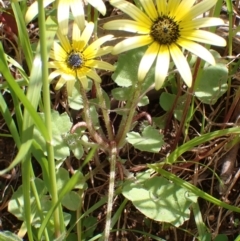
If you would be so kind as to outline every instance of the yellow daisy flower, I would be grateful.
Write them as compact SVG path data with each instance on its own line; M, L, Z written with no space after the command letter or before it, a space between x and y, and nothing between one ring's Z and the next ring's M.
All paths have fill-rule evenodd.
M71 10L75 20L81 30L83 30L85 25L84 7L83 0L59 0L57 2L58 3L57 10L57 15L60 28L62 29L62 33L66 35L68 34L68 30L69 12L71 8ZM25 18L26 23L29 23L38 13L38 4L36 0L28 9L26 13ZM102 0L84 0L86 2L90 4L99 11L102 15L106 15L106 7ZM48 6L50 4L56 0L44 0L44 7Z
M138 76L139 81L143 80L156 59L155 82L155 88L159 89L162 85L168 73L170 58L171 57L185 83L190 87L192 83L192 74L188 63L181 49L182 48L187 50L198 56L211 64L215 64L214 58L210 52L201 45L194 41L202 43L220 46L225 46L227 41L217 35L207 31L198 29L205 27L222 25L223 21L218 18L209 17L203 18L196 18L216 4L217 0L204 0L194 6L195 0L156 0L156 6L152 0L139 0L142 6L143 11L138 8L134 5L124 0L109 0L112 5L130 16L133 20L124 19L111 21L105 24L104 28L110 30L122 30L139 34L138 36L130 37L114 46L112 54L118 54L125 51L147 45L149 45L139 65Z
M49 74L49 79L51 80L59 76L61 76L57 83L55 88L58 90L66 83L69 96L71 95L73 87L77 78L78 78L86 89L88 85L88 77L98 82L101 82L101 79L94 69L95 68L107 70L114 71L115 67L106 62L99 60L94 59L107 54L112 51L112 47L108 46L100 48L101 45L112 38L112 35L108 35L100 38L88 45L87 46L88 42L92 35L94 28L94 23L87 23L85 28L83 32L80 31L75 21L73 25L72 38L72 42L70 43L69 39L62 34L61 30L58 30L57 35L60 42L54 41L52 49L50 52L50 58L53 60L49 62L49 68L54 68L55 70Z

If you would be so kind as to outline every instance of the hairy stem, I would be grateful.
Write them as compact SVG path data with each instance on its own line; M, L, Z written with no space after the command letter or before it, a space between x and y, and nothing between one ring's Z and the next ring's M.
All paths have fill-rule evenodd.
M86 93L82 84L80 80L79 79L80 85L80 92L81 94L84 107L83 110L84 117L84 121L85 121L89 132L91 137L100 145L100 147L104 149L105 150L107 150L109 146L107 142L103 140L103 139L97 132L94 127L92 123L90 112L89 103L87 98Z
M113 203L114 192L115 174L115 170L117 158L117 151L116 144L115 142L111 142L110 145L110 171L109 186L107 208L106 220L104 236L104 241L108 241L109 239L110 232L111 228L111 219Z
M127 115L123 115L118 132L116 138L117 147L120 148L124 145L127 132L129 132L131 128L131 126L133 119L135 111L135 109L139 100L139 97L141 93L141 82L138 82L137 84L137 88L136 86L132 86L133 90L133 98L130 98L130 100L126 105L126 109L128 109L128 113Z
M114 136L111 122L109 116L109 114L107 110L106 103L104 99L103 94L101 87L99 83L95 82L96 89L100 107L103 115L104 120L108 135L109 140L112 141L114 140Z

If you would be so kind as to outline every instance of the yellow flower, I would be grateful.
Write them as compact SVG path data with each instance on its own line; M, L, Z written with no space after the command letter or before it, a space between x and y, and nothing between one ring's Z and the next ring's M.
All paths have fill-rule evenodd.
M62 31L58 29L57 36L60 42L54 41L52 49L50 52L50 57L53 61L49 61L49 68L53 68L55 69L49 76L50 81L56 77L61 76L55 88L58 90L66 83L69 96L71 95L73 87L77 78L78 78L86 89L88 85L88 77L98 82L101 82L101 79L94 69L95 68L108 70L112 71L116 68L110 64L106 62L99 60L94 59L96 58L105 55L111 52L112 47L108 46L100 48L101 45L112 38L112 35L108 35L100 38L88 45L87 46L88 42L92 35L94 27L94 23L87 23L85 28L83 32L80 31L75 21L73 25L72 38L72 42L70 43L69 39L60 32Z
M147 45L149 46L141 60L138 72L138 80L142 81L153 64L156 59L155 82L155 88L159 89L162 85L168 73L170 58L171 57L185 83L190 87L192 83L192 74L188 63L181 49L182 48L187 50L198 56L211 64L215 64L214 58L210 52L201 45L194 41L202 43L220 46L226 46L226 41L217 35L207 31L198 29L205 27L222 25L223 21L218 18L209 17L203 18L196 18L216 4L217 0L204 0L194 6L195 0L156 0L156 6L152 0L139 0L142 6L143 12L134 5L124 0L109 0L112 5L130 16L133 20L124 19L111 21L104 25L104 29L115 30L122 30L139 34L138 36L130 37L117 44L113 49L112 54L118 54L125 51Z
M69 10L71 9L72 13L77 24L81 30L83 30L85 25L85 21L84 10L83 0L57 0L59 1L51 0L44 0L44 7L48 6L50 3L55 2L53 1L58 2L57 11L58 22L63 34L66 35L68 34L68 32ZM38 13L38 4L36 0L28 9L26 13L25 18L26 23L29 23ZM102 0L84 0L84 1L89 3L90 4L95 8L102 14L105 15L106 11L106 9L105 5Z

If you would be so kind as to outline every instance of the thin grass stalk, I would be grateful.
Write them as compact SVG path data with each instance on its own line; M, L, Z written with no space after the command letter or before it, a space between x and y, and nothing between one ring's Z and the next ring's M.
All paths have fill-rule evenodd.
M77 240L81 240L80 241L82 240L82 220L80 220L81 214L82 216L82 211L83 197L84 193L83 195L83 191L84 190L80 189L78 190L78 194L81 198L80 197L80 202L78 210L76 212L76 220L79 220L76 225L77 235Z
M208 233L207 228L202 218L202 215L200 210L199 205L198 203L194 203L194 201L192 204L192 208L195 221L198 231L198 237L200 240L204 240L204 238Z
M125 108L128 110L128 114L127 115L123 115L118 132L116 138L117 147L120 148L124 145L126 136L126 134L130 131L133 119L135 112L136 107L139 100L139 97L141 93L141 82L138 82L137 84L137 88L136 86L132 86L133 96L133 98L130 98L129 103L128 101Z
M104 236L104 241L108 241L109 239L111 228L111 219L113 203L114 192L115 180L115 171L117 159L117 149L116 144L115 142L111 142L110 145L111 150L110 151L110 173L109 183L108 198L107 207L106 220Z
M21 134L23 122L23 116L21 108L22 108L21 103L20 104L19 100L14 92L13 92L11 88L9 88L11 92L12 97L14 105L14 109L17 121L17 123L19 131L19 135L21 136L23 134Z
M14 121L7 105L2 95L2 93L0 93L0 112L4 118L5 121L7 125L9 130L10 130L11 136L13 138L16 145L19 150L21 143L21 142L18 130L16 125ZM1 136L4 136L4 134L1 134Z
M235 212L240 213L240 208L236 207L237 206L230 205L220 200L201 190L195 186L186 181L185 181L173 174L159 167L155 167L154 165L147 165L151 168L155 170L155 171L171 181L193 193L197 196L198 196L216 205Z
M232 56L232 51L233 37L233 33L232 29L233 25L233 8L232 4L233 4L231 0L227 0L226 2L227 6L227 11L229 15L229 21L228 42L228 55ZM226 106L225 110L225 114L226 116L227 112L228 109L231 92L231 88L232 77L228 78L228 86ZM231 73L232 65L230 65L228 66L229 70L229 73ZM221 1L220 1L221 3L223 2Z
M41 222L43 222L44 218L41 206L40 197L42 196L41 192L40 195L37 191L37 189L34 181L35 179L34 172L32 168L31 169L31 175L32 179L30 184L31 186L31 190L34 196L36 201L36 205L39 213L40 215ZM48 234L48 232L46 228L44 231L46 241L50 241Z
M229 23L228 40L228 55L232 56L233 38L233 33L232 29L233 27L233 16L234 12L233 11L233 4L231 0L227 0L226 2L227 6L227 10L229 18L228 21L229 19Z
M50 191L52 199L52 208L58 201L58 195L57 190L56 175L54 155L54 151L52 143L52 134L51 113L51 109L50 94L48 76L48 63L47 44L45 20L45 12L43 4L43 0L38 0L39 20L39 24L40 42L40 46L42 65L43 92L44 109L45 117L45 123L49 133L49 138L46 142L46 147L48 156L48 160L50 181L50 185L51 189ZM55 238L59 237L64 230L64 224L60 222L60 215L62 216L61 204L54 212L53 217L54 215L54 220Z

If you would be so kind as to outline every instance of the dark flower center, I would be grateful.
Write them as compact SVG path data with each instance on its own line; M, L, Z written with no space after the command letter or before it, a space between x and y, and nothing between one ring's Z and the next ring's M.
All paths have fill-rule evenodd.
M171 18L167 16L163 15L164 16L161 16L153 23L150 34L153 38L156 41L160 44L167 45L169 45L176 42L180 35L179 25Z
M66 61L69 68L74 69L80 68L83 64L84 62L82 54L81 54L77 52L71 52L68 56L67 61Z

